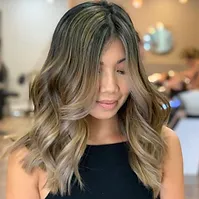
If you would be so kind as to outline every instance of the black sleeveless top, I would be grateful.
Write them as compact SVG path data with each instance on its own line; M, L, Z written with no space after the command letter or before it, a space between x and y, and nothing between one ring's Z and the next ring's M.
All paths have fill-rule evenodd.
M52 195L51 192L45 199L105 199L153 199L152 191L148 189L140 182L135 174L130 167L128 160L128 148L125 142L122 143L111 144L103 145L88 145L86 149L85 153L80 164L80 168L79 170L85 186L85 190L83 191L80 190L77 184L74 184L71 195L69 196Z

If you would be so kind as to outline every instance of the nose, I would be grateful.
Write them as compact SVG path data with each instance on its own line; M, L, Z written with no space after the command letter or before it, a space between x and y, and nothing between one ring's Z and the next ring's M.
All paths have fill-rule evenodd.
M119 88L117 78L115 74L111 73L102 73L100 77L100 92L103 93L114 93L118 92Z

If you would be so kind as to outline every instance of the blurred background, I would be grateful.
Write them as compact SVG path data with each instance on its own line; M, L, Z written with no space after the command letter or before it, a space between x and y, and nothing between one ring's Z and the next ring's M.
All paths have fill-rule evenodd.
M198 24L199 14L199 0L113 0L109 1L121 5L129 14L140 37L140 52L149 80L155 87L167 97L170 102L172 109L171 115L169 121L169 127L174 129L180 139L182 147L184 162L185 188L186 198L193 199L199 198L199 28ZM42 66L47 54L53 32L60 18L67 10L76 5L86 1L80 0L0 0L0 155L1 155L11 136L26 133L31 125L33 108L29 98L29 83L33 80L36 73ZM5 199L6 173L6 159L0 159L0 198Z

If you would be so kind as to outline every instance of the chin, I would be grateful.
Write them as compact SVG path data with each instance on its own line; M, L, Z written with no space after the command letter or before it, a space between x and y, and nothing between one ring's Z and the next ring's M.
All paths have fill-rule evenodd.
M113 118L117 115L109 116L104 116L100 115L96 116L91 115L92 117L98 120L108 120Z
M101 120L106 120L111 119L115 117L116 117L117 113L117 111L114 111L110 112L103 112L99 113L101 112L94 113L90 113L90 117L91 116L96 119Z

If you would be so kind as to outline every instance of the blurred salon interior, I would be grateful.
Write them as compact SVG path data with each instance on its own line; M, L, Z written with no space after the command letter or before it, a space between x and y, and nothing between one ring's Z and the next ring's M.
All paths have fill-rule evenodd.
M163 93L168 98L172 109L168 124L177 134L180 140L182 148L184 163L185 189L186 199L199 199L199 27L198 23L199 15L199 0L110 0L125 8L130 15L138 32L140 40L140 53L150 82L155 85L158 91ZM32 115L33 107L29 97L29 84L42 66L46 57L53 31L62 15L70 8L85 1L79 0L0 0L0 154L4 153L7 143L14 137L26 133L30 128L32 124ZM6 169L7 159L0 159L0 199L5 199L6 173Z

